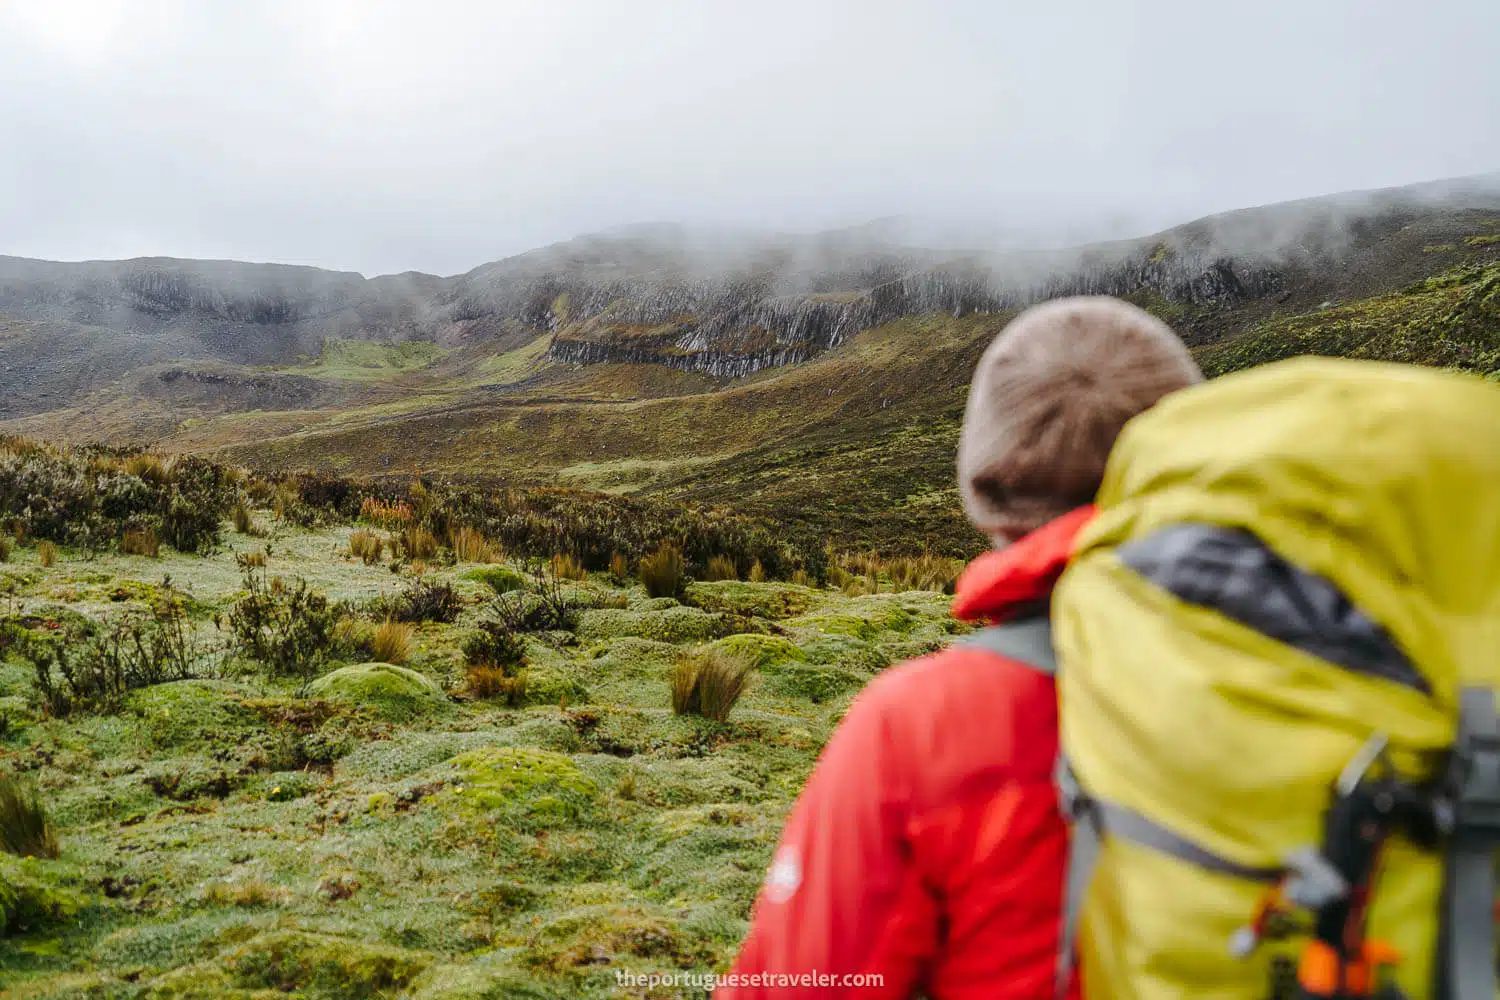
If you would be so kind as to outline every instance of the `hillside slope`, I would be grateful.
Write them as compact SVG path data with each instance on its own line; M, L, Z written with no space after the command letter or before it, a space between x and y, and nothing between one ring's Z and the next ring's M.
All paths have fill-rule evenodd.
M844 236L728 244L670 228L578 240L446 278L367 279L328 272L192 262L182 283L147 281L162 262L47 266L0 259L0 343L0 428L55 439L155 442L165 449L210 453L256 466L407 477L416 469L460 479L544 482L735 503L818 528L836 539L889 549L933 548L962 556L976 541L957 518L950 463L968 375L982 347L1022 304L1069 292L1109 292L1133 300L1173 324L1212 374L1309 351L1450 365L1488 373L1500 369L1493 287L1500 260L1500 182L1483 180L1336 197L1231 213L1117 245L1003 257L871 246Z

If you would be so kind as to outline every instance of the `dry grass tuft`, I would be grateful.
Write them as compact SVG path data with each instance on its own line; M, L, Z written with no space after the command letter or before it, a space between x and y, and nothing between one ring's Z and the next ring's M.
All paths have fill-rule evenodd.
M652 555L641 559L639 570L640 580L652 598L677 597L682 593L685 584L686 568L682 555L675 546L665 545Z
M58 557L58 548L52 541L42 541L39 546L38 551L41 565L45 568L50 568L55 565Z
M154 528L148 527L128 530L122 535L121 546L122 552L129 555L136 555L154 558L159 558L160 541Z
M365 565L378 565L381 561L384 552L385 542L379 535L372 531L360 529L351 533L349 540L349 552L352 557L361 559Z
M680 657L675 666L672 681L672 706L676 714L696 714L720 723L726 721L743 692L755 664L754 659L748 655L717 649L709 649Z
M413 625L387 620L376 629L371 645L375 657L378 661L399 665L408 658L414 631Z
M709 559L706 569L706 580L711 581L727 581L738 580L739 576L737 568L732 559L721 555L715 555Z
M451 546L455 556L459 561L472 563L491 564L502 562L504 558L503 550L478 530L464 526L453 533Z

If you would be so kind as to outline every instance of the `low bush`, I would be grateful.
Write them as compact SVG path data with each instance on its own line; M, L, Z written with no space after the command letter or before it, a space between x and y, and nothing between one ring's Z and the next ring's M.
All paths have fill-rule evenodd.
M78 625L46 637L26 633L19 652L32 663L36 694L49 714L61 718L77 712L117 713L129 691L177 681L221 676L223 649L203 643L195 637L181 596L166 581L147 612L130 612L96 624Z
M656 598L680 596L686 585L686 567L680 552L675 546L666 545L659 549L656 553L641 560L639 571L640 578L649 596Z
M719 649L708 649L680 657L675 665L672 680L672 707L675 714L696 714L720 723L726 721L743 692L756 662L753 657L742 652Z
M121 546L122 552L129 555L138 555L153 558L159 558L160 541L154 528L148 527L127 530L122 537Z
M375 602L374 609L383 616L399 622L430 622L450 623L456 620L463 610L463 599L450 583L419 580L409 585L400 595Z
M273 675L298 678L304 685L321 673L336 646L335 631L340 615L323 594L313 591L303 579L289 587L279 578L268 582L264 570L258 571L240 556L246 594L236 602L228 616L228 627L243 654L267 666Z
M477 631L464 640L463 649L466 661L466 686L474 697L482 699L503 698L512 708L524 703L527 689L525 642L501 621L489 619L481 622Z
M0 771L0 850L21 857L44 858L58 858L59 847L55 831L40 795L33 786L23 784L16 778Z

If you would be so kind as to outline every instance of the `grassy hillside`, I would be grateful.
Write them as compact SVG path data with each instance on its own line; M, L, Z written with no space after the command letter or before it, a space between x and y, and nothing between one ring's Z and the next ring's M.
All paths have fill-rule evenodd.
M584 570L602 551L632 551L654 511L601 497L494 497L411 491L375 505L333 480L262 482L229 470L129 455L58 453L13 441L0 450L0 495L31 502L6 505L0 581L0 992L15 998L453 997L646 995L616 986L616 972L720 971L734 952L784 814L853 693L888 663L940 647L959 632L939 591L955 566L859 561L859 573L792 570L760 527L711 514L674 536L702 539L686 560L697 582L624 560L610 570ZM747 672L748 686L726 718L674 710L674 677L699 669ZM18 783L39 793L54 834L5 853L19 824L6 796ZM152 554L129 532L169 532L187 508L199 512L193 534ZM66 486L77 462L94 469L101 494ZM580 556L542 559L554 543ZM222 523L212 513L232 503L240 508ZM41 514L43 493L61 505Z

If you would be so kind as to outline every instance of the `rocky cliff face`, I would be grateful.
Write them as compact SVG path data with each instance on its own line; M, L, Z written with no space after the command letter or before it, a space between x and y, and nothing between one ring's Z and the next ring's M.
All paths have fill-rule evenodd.
M583 238L486 265L450 278L410 273L376 278L304 267L161 259L65 264L0 257L0 321L68 327L72 343L92 344L108 358L96 368L117 376L133 366L196 358L255 365L282 364L318 351L325 336L466 343L508 338L519 344L551 332L550 357L568 363L654 363L730 377L801 361L841 344L856 333L908 315L1005 311L1058 295L1105 294L1143 298L1172 313L1185 334L1218 310L1297 295L1336 298L1357 272L1366 286L1399 279L1372 249L1398 237L1441 203L1443 212L1500 210L1500 178L1440 192L1412 189L1275 206L1206 219L1147 239L1068 251L997 254L941 252L870 243L868 236L710 238L670 227ZM40 377L47 364L72 373L91 366L0 337L0 369Z

